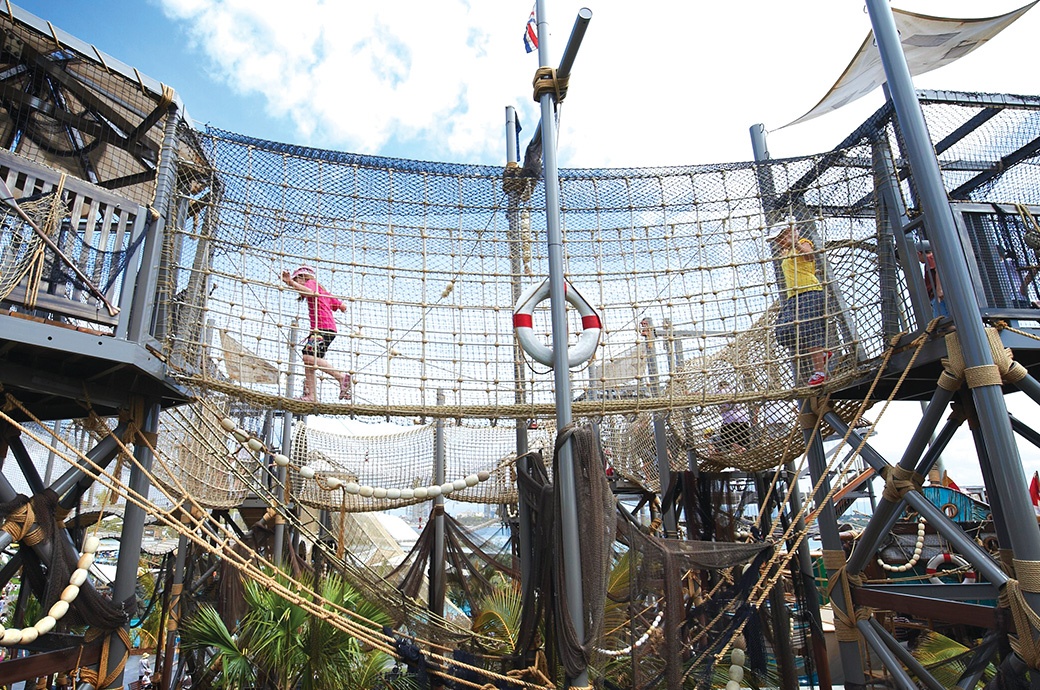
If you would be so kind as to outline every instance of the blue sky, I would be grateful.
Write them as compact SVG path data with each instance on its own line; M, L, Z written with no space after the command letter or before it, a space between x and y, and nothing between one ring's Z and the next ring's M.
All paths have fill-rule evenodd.
M265 139L384 156L496 165L504 161L504 106L517 106L528 140L538 118L529 85L538 60L522 50L522 32L532 4L527 0L391 0L381 3L347 0L104 0L22 0L18 5L176 90L194 121ZM788 129L778 129L813 107L840 74L871 28L862 2L746 0L713 3L670 0L639 4L617 0L547 0L554 66L580 7L587 4L595 13L574 69L569 95L561 110L560 161L564 167L642 166L750 160L749 126L760 121L770 130L769 146L774 158L806 154L831 149L882 103L879 92L834 113ZM1040 31L1040 10L1034 9L997 37L957 63L914 79L919 88L1040 94L1034 46ZM958 17L995 16L1019 7L1026 0L900 0L895 7L924 14ZM874 446L896 460L920 408L905 402L887 414ZM960 484L982 484L966 429L944 458ZM1007 399L1018 417L1036 420L1036 407L1018 393ZM1040 452L1022 446L1027 475L1040 468Z
M17 4L178 91L193 120L261 138L354 152L429 160L494 164L504 162L504 106L517 106L528 139L539 116L529 88L538 59L522 49L522 32L532 4L527 0L394 0L384 3L349 0L251 0L23 0ZM882 103L880 92L827 116L787 129L778 129L810 109L838 77L871 28L862 2L744 0L714 3L667 0L641 4L611 0L548 0L549 46L555 66L580 6L588 5L594 14L575 67L561 119L560 160L565 167L637 166L750 160L749 126L764 122L774 158L829 150ZM1040 90L1032 47L1040 29L1040 11L1035 9L990 42L957 63L915 79L917 87L1033 94ZM1025 0L901 0L894 6L923 14L974 17L1001 14L1025 4Z

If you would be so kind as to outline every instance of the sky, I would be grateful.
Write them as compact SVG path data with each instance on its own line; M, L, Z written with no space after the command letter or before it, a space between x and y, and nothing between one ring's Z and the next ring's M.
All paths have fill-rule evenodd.
M532 5L528 0L368 0L104 0L23 0L13 3L176 90L192 121L268 140L360 153L423 160L500 165L505 161L505 105L515 106L524 129L520 140L526 145L539 117L529 86L539 60L524 51L522 36ZM573 68L568 95L560 110L559 163L561 167L637 167L751 160L749 126L764 123L771 155L776 159L830 150L883 103L880 91L812 122L781 128L813 107L837 79L871 29L864 3L832 0L730 0L726 2L585 0L547 0L550 64L555 66L582 5L594 13ZM914 78L916 88L1027 94L1040 93L1034 46L1040 31L1040 9L1034 9L991 41L954 64ZM896 0L894 7L923 14L962 18L1000 15L1025 4L1025 0ZM896 459L920 407L905 402L888 414L873 444L890 459ZM964 429L943 459L960 485L983 483ZM1037 419L1035 405L1017 393L1007 399L1012 410L1024 420ZM1040 468L1040 452L1023 446L1023 462L1027 476Z

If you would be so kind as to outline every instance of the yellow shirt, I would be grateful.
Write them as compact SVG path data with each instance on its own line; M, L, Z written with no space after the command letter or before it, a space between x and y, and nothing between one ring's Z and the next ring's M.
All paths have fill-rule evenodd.
M788 254L784 257L781 263L781 269L784 277L786 288L786 295L788 299L804 292L819 291L823 289L816 275L816 264L814 255L799 253L793 246ZM807 243L812 247L812 242L804 238L798 241Z

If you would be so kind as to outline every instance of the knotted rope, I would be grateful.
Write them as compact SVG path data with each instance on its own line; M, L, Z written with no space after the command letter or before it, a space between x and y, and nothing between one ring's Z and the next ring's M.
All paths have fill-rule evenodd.
M532 82L533 90L533 98L536 102L540 102L541 97L546 93L553 93L557 104L562 103L567 93L569 78L559 78L555 68L547 67L539 67L535 74Z
M1040 616L1029 605L1025 598L1025 593L1034 594L1040 593L1040 561L1030 561L1013 559L1013 567L1018 579L1009 579L1001 596L1001 602L1010 608L1014 621L1017 635L1008 637L1012 648L1032 670L1040 668L1040 640L1035 638L1034 631L1040 630Z
M846 572L846 559L843 550L823 550L823 561L828 573L827 595L833 600L832 592L839 586L844 600L845 610L838 606L832 606L834 614L835 632L837 639L842 642L859 642L860 636L855 621L871 619L875 611L868 607L857 607L853 606L852 586L862 586L864 579L862 575L852 575Z
M882 494L885 500L895 503L900 502L909 492L920 491L926 479L924 476L911 469L907 469L897 466L887 466L881 469L880 474L886 482Z
M986 327L986 333L994 363L990 365L967 367L965 363L957 332L948 333L945 337L948 357L942 359L943 371L938 380L938 385L947 391L957 391L965 381L970 388L1018 382L1029 373L1023 365L1013 361L1013 352L1002 344L997 327Z

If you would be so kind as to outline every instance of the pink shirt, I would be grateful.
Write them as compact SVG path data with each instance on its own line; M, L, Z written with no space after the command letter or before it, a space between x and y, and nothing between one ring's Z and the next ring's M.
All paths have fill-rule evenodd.
M318 330L336 333L337 329L333 311L341 307L343 303L332 295L317 283L314 278L301 283L307 290L317 293L317 296L310 296L306 297L312 330Z

